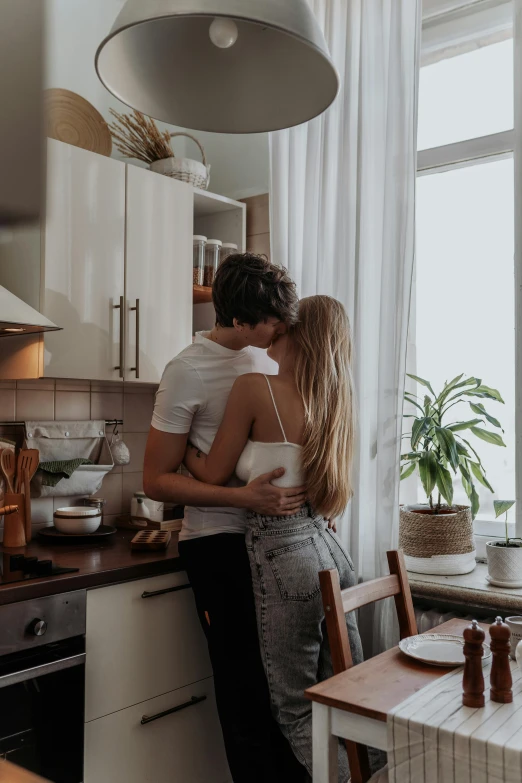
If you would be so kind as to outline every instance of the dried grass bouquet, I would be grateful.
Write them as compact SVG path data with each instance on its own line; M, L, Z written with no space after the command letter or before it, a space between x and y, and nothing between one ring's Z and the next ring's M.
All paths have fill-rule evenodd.
M134 109L131 114L120 114L110 108L111 113L117 120L108 125L116 148L126 157L138 159L149 164L159 160L174 156L170 142L170 134L168 130L160 132L154 120Z

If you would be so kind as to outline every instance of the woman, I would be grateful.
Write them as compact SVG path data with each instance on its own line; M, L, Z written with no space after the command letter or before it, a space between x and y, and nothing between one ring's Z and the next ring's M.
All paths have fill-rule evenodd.
M325 521L342 514L352 494L350 475L353 448L354 410L351 371L351 341L349 321L342 304L328 296L313 296L300 301L298 324L272 344L268 354L279 364L279 375L246 374L235 380L221 425L208 456L189 445L184 464L197 479L210 483L223 484L235 473L246 482L281 465L285 472L275 483L290 487L307 485L309 502L292 517L265 517L252 513L248 517L247 541L254 588L260 642L274 713L297 758L312 775L311 703L303 696L306 688L333 674L327 642L318 574L321 569L338 568L342 589L354 584L353 563ZM354 617L347 618L354 662L362 660L360 641ZM340 746L339 762L340 780L348 780L347 752Z

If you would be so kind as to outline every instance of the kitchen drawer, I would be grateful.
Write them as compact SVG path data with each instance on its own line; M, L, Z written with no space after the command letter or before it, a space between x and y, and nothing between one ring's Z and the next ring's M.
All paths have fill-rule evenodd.
M85 720L89 721L209 677L212 673L204 634L199 623L192 590L184 571L152 578L134 581L89 591L87 596L86 657L86 701Z
M166 694L86 724L85 729L85 766L84 783L224 783L231 780L226 760L214 697L213 678ZM164 716L144 725L140 722L144 716L153 716L176 707L182 707L178 711ZM188 706L193 698L197 699L206 698Z

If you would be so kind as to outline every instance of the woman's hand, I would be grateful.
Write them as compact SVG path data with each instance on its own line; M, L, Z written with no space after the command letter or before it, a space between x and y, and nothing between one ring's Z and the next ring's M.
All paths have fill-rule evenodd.
M289 516L297 512L306 500L306 486L295 488L283 488L274 486L271 482L275 479L280 478L285 472L284 468L279 468L271 472L260 476L239 490L242 494L242 503L244 507L262 515L271 516Z

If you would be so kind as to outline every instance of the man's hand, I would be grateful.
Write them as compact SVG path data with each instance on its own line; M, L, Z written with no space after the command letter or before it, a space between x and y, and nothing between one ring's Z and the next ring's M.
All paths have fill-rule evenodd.
M289 516L297 512L306 500L306 487L290 488L283 488L275 486L270 482L284 475L284 468L279 468L271 472L260 476L239 490L244 498L244 507L257 513L269 516Z

